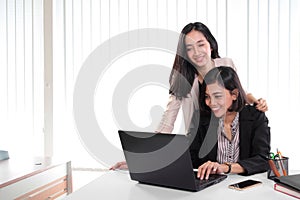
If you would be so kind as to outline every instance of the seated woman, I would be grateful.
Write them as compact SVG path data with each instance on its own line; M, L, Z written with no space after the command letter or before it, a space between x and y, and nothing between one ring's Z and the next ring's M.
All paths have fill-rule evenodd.
M208 72L204 79L202 90L200 93L200 107L203 111L212 112L211 118L201 118L197 132L191 135L192 140L190 150L194 168L198 168L198 178L207 180L210 174L223 173L235 173L245 175L249 175L265 171L269 168L267 158L270 148L270 129L268 126L268 120L264 112L259 111L253 106L247 104L246 95L242 87L239 79L235 71L229 67L217 67Z

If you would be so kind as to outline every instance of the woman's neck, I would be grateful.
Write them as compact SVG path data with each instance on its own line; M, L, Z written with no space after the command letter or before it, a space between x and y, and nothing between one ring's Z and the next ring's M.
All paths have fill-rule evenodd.
M226 112L224 119L224 124L227 125L231 125L233 121L236 116L237 112Z

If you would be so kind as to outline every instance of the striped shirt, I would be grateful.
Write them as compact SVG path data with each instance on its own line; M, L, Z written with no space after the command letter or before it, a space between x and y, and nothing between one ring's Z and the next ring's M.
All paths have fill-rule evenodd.
M218 144L217 161L222 164L226 162L233 163L237 162L239 159L239 132L239 113L237 113L231 125L231 130L232 136L231 140L228 139L224 131L224 119L220 118L219 122L218 135Z

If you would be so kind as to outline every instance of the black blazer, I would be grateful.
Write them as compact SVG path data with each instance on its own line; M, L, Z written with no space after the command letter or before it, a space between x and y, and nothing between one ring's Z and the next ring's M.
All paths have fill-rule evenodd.
M245 173L242 175L249 175L265 171L269 169L268 161L267 158L270 151L270 129L268 126L268 120L264 113L259 111L255 107L247 105L240 111L239 120L239 126L240 142L239 140L240 152L239 159L238 163L245 169ZM215 162L216 162L218 145L217 142L217 137L218 119L213 116L211 118L206 116L202 117L201 114L199 126L197 131L191 131L189 136L191 141L190 152L194 168L198 168L200 165L209 160Z

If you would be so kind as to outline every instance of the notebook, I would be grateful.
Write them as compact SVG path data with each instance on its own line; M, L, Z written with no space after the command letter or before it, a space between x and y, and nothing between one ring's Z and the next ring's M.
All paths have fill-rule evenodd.
M189 143L188 138L184 135L143 132L127 131L120 130L118 131L124 154L128 167L131 179L143 184L147 184L172 188L191 191L198 191L220 182L225 179L227 175L222 174L210 175L209 180L199 180L196 176L196 172L194 172L189 151Z
M299 191L300 193L300 174L294 174L296 175L292 175L276 177L274 179L275 182L285 185L286 185L294 189Z
M290 187L284 184L279 183L275 183L274 186L274 190L278 191L291 196L296 198L300 199L300 191Z

